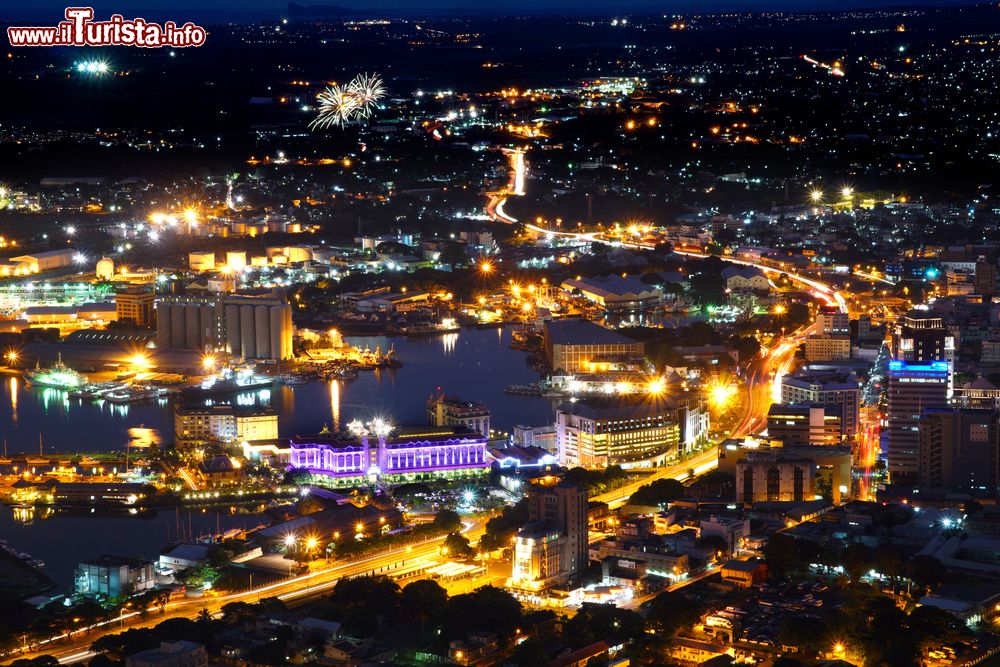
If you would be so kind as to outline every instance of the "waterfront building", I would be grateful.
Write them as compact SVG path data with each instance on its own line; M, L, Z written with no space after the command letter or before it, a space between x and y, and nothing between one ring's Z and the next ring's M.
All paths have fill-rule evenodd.
M487 439L482 433L460 426L420 427L395 429L381 420L375 420L366 425L353 421L347 434L322 434L315 436L293 438L290 443L290 468L306 470L324 482L340 486L353 486L372 483L396 484L436 479L460 479L478 477L487 473L491 464L486 453Z
M279 291L267 291L256 293L189 295L161 297L156 300L157 349L185 349L221 352L246 359L290 359L293 353L292 346L293 329L291 308L284 294Z
M607 328L586 320L574 319L560 319L546 322L543 331L543 346L546 359L551 369L555 370L560 369L570 374L593 372L592 363L602 361L613 363L642 361L644 353L644 345Z
M663 295L660 289L646 284L636 278L624 278L618 275L611 275L602 277L567 279L561 284L561 288L568 293L578 294L605 311L616 312L635 310L645 310L657 307L662 303Z
M468 401L452 396L447 396L442 392L438 396L430 398L427 403L428 424L435 426L464 426L473 431L478 431L485 437L490 437L490 409L484 404L477 401Z
M211 444L225 444L274 440L278 438L278 416L273 407L245 407L223 404L209 406L176 406L174 417L175 443L178 448L186 448Z
M755 291L766 292L770 290L771 285L769 280L763 272L753 267L741 266L733 266L722 270L721 274L726 283L726 288L732 292L742 292Z
M995 491L1000 485L1000 414L993 410L961 409L924 410L918 429L918 466L919 484L924 487L949 491Z
M528 495L528 522L515 538L513 570L508 585L517 595L536 596L556 586L568 584L577 581L584 572L588 563L587 494L583 487L563 482L550 486L538 486L530 489Z
M152 589L155 585L154 563L145 560L107 555L103 555L95 559L84 561L78 564L75 575L75 592L79 595L91 597L110 598L130 595Z
M601 468L666 453L669 459L680 454L682 438L675 402L661 399L656 401L644 401L636 403L589 401L566 401L556 409L555 421L557 454L561 465L569 467Z

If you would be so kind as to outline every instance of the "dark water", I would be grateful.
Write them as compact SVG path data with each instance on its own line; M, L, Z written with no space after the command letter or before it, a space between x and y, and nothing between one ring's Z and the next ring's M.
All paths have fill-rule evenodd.
M73 585L73 572L80 561L105 554L144 558L155 561L164 545L177 539L180 524L181 534L195 536L215 534L217 529L252 528L262 524L259 515L233 514L227 511L203 510L184 511L177 514L172 510L147 515L133 516L126 514L55 514L43 519L36 509L33 520L27 523L21 522L26 518L19 509L16 519L12 508L4 507L0 509L0 539L18 551L27 553L45 563L43 571L58 584L48 595L72 591Z
M279 411L280 434L286 436L318 432L324 425L343 425L355 417L367 419L378 414L403 426L425 424L425 401L439 387L448 393L485 402L492 410L494 428L509 430L516 424L539 425L552 422L552 403L543 399L503 394L504 385L529 383L538 377L522 352L510 350L510 333L505 331L469 329L453 335L422 338L348 338L353 345L387 348L394 343L402 368L363 373L354 381L276 387L267 394L240 396L241 401L270 401ZM116 406L73 400L56 390L27 388L9 377L0 379L0 430L11 452L37 453L40 432L46 452L123 450L131 428L155 429L164 443L173 441L172 406L167 402ZM58 592L72 588L72 573L78 561L106 553L155 559L163 545L178 536L178 521L173 510L148 517L57 514L45 519L37 514L29 526L16 521L11 508L0 507L0 540L47 563L44 570L59 583ZM234 527L253 527L260 522L255 516L201 510L179 517L184 530L196 536Z
M296 386L284 386L237 397L240 402L270 402L279 411L279 430L281 437L318 432L326 424L332 428L345 424L356 417L366 420L377 415L401 425L424 425L426 399L440 388L452 395L485 402L491 409L494 428L508 431L517 424L538 425L552 422L552 403L542 399L503 394L505 385L529 383L539 376L526 362L525 353L510 349L509 331L468 329L458 334L422 338L384 337L347 338L352 344L385 350L392 344L403 363L401 368L361 373L355 381L319 382ZM40 433L45 452L104 451L123 450L131 429L142 427L155 430L163 443L173 442L172 405L167 401L116 405L71 399L60 390L25 387L14 378L0 378L0 435L7 440L8 452L38 453Z

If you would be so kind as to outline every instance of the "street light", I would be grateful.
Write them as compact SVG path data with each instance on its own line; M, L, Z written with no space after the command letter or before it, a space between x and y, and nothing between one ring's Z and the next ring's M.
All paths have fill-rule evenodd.
M851 199L854 194L854 188L846 186L840 191L845 200Z
M214 370L216 363L216 358L212 355L205 355L202 359L202 366L206 371L210 371Z
M493 270L492 264L488 261L482 261L479 266L480 271L484 274L490 274Z
M815 189L810 192L810 198L813 203L818 203L822 202L824 194L822 190Z

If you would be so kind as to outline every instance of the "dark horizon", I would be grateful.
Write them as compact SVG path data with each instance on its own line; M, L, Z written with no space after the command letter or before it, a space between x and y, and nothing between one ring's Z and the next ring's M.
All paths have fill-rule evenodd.
M549 15L556 14L579 15L595 14L604 15L694 13L751 12L774 11L807 13L836 11L841 12L868 9L947 8L968 7L986 4L979 0L908 0L904 2L887 2L883 0L852 0L846 3L838 0L686 0L666 3L656 0L629 0L626 4L607 0L520 0L500 6L483 7L470 4L469 0L423 0L419 3L410 3L400 0L302 0L294 4L306 6L343 8L345 14L372 14L398 16L470 16ZM222 2L200 3L189 0L167 3L160 0L129 0L77 3L54 0L39 0L28 7L7 1L1 2L3 22L30 19L47 23L59 20L65 7L76 4L94 7L98 19L118 12L126 17L141 16L152 19L238 21L275 20L288 16L288 2L281 0L226 0Z

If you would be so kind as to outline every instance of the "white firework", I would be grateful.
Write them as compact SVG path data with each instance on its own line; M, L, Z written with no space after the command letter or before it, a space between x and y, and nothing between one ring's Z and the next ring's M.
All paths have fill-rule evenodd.
M327 88L318 95L319 111L317 116L309 125L313 129L335 126L343 127L354 121L370 118L376 109L381 108L380 101L385 97L387 90L381 77L377 74L364 73L357 76L345 86L334 85Z
M356 97L358 104L357 114L366 118L370 117L374 109L379 108L379 103L384 97L387 91L381 77L377 74L364 73L357 76L348 84L348 90Z
M319 114L310 124L310 128L324 128L332 126L338 126L342 127L352 121L358 109L359 103L358 97L352 91L336 85L327 88L318 95L319 109Z

